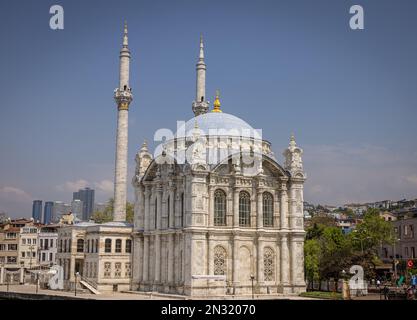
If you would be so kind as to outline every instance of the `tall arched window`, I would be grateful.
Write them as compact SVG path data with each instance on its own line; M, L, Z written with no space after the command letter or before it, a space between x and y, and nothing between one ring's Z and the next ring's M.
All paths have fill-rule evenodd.
M242 191L239 195L239 225L242 226L250 226L250 205L251 207L250 196L248 192Z
M105 253L111 253L112 240L108 238L109 239L105 239Z
M226 275L227 271L227 254L225 249L221 246L216 246L214 249L214 262L213 260L214 266L214 275Z
M217 226L225 226L226 224L226 195L224 191L220 190L216 190L214 194L214 225Z
M268 247L264 249L264 281L275 281L275 274L274 269L275 271L274 255L274 251L270 248Z
M122 249L122 241L121 239L117 239L115 245L115 252L117 253L121 253Z
M67 239L64 240L64 245L63 252L68 252L67 249Z
M264 191L263 196L263 226L266 227L273 227L273 214L274 210L273 197L270 193Z
M78 239L77 242L77 253L80 253L84 252L84 240L82 239Z
M125 252L127 253L131 253L132 241L129 239L126 240L126 245Z

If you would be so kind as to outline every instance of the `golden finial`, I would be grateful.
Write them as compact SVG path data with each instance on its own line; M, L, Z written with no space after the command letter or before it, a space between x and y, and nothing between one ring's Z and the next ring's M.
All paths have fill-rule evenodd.
M220 96L219 90L216 90L216 95L215 100L213 104L214 108L213 108L212 112L222 112L220 108L221 106L221 104L219 98L219 94Z

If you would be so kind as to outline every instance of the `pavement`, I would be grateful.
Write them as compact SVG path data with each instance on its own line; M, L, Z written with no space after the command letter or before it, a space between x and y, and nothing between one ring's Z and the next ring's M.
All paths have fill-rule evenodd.
M98 295L90 293L86 291L82 292L78 291L76 297L74 292L44 289L38 288L38 292L36 294L36 286L31 284L27 284L25 285L9 285L9 292L12 293L30 295L30 299L36 299L37 294L41 300L44 295L54 298L55 297L59 299L65 298L87 300L190 300L192 298L179 295L154 293L155 292L142 292L134 291L111 293L103 293ZM294 296L276 295L255 295L255 300L269 300L273 299L278 300L318 300L314 298ZM251 300L253 296L249 295L241 297L227 296L210 297L210 300L231 300L235 299L244 300ZM3 296L7 291L7 285L0 285L0 292ZM193 297L192 299L207 299L207 297Z

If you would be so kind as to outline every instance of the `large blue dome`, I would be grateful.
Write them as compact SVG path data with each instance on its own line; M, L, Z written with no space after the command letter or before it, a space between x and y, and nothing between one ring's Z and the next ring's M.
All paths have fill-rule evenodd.
M200 131L200 135L221 136L254 137L252 138L261 139L262 137L260 133L243 120L233 115L220 112L210 112L198 116L191 119L178 129L176 138L192 136L196 130L196 126Z

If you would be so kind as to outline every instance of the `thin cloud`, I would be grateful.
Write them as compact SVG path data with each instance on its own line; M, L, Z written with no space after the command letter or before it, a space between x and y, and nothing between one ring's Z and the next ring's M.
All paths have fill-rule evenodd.
M86 187L89 185L88 181L84 180L85 179L80 179L76 181L68 181L63 184L56 186L56 188L58 191L69 192L73 192Z

